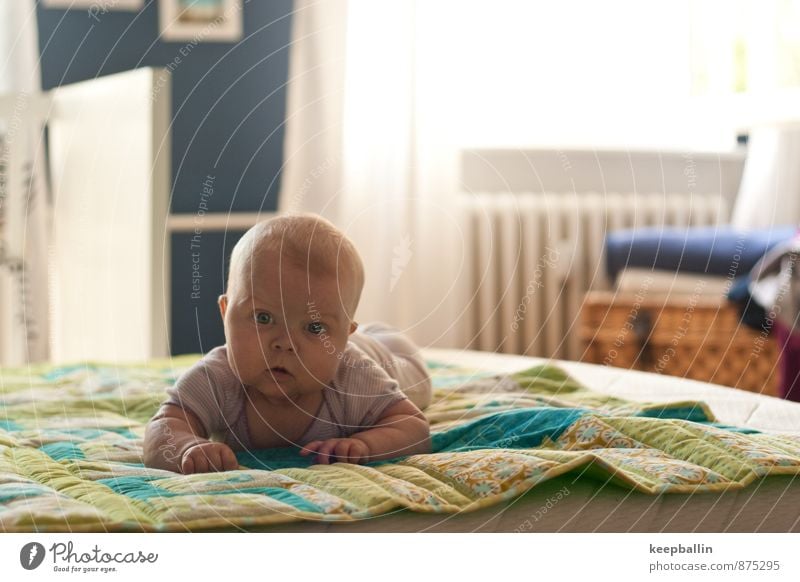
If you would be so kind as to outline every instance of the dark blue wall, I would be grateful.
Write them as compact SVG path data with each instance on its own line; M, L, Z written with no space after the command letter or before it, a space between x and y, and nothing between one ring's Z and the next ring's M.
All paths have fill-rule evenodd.
M172 71L172 184L171 213L196 213L203 201L207 212L273 211L276 207L281 168L292 0L251 0L244 5L244 36L239 43L199 42L162 42L159 38L157 1L148 0L140 13L110 11L92 18L86 10L56 10L37 7L43 88L51 87L146 66L170 67ZM202 261L193 263L190 235L173 235L172 350L174 354L205 350L224 341L216 307L216 297L222 292L225 259L241 233L215 234L202 233ZM200 264L204 285L199 296L192 294L192 272ZM214 176L214 196L201 196L208 175Z
M172 238L172 281L173 285L172 324L172 354L203 353L218 345L225 343L223 327L216 300L224 289L230 255L232 249L244 232L203 232L199 238L190 233L175 234Z

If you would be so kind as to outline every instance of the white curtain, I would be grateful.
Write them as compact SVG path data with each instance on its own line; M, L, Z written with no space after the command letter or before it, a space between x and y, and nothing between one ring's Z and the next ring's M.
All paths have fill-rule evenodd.
M460 236L457 201L458 165L451 92L447 74L450 55L444 50L430 51L428 47L445 45L448 33L434 25L444 19L424 17L435 7L409 0L296 0L293 26L283 180L279 207L282 212L314 211L333 221L353 239L364 259L367 281L357 316L360 322L382 320L401 328L423 346L462 347L461 322L465 317L465 254Z
M0 365L15 365L46 360L49 352L48 302L48 251L49 209L44 168L43 120L46 113L46 101L41 94L35 4L34 0L0 0L0 170L0 299Z
M748 150L744 171L732 218L732 224L740 229L761 228L769 228L773 226L800 226L800 124L766 124L751 128L749 133Z

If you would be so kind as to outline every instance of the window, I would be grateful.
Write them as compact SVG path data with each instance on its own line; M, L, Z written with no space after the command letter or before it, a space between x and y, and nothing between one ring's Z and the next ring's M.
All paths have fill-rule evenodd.
M800 0L622 0L553 2L544 0L497 0L493 3L445 0L420 4L418 18L436 22L436 26L421 26L424 50L443 50L451 57L439 71L459 119L459 141L465 147L564 147L734 150L737 133L764 115L800 118L800 32Z

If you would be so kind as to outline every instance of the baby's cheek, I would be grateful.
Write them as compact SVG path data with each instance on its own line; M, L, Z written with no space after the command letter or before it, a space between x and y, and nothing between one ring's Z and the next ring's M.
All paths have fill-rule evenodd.
M229 362L232 368L239 368L243 373L247 373L251 368L262 369L265 365L263 355L258 347L258 343L245 341L240 336L228 345L228 356Z

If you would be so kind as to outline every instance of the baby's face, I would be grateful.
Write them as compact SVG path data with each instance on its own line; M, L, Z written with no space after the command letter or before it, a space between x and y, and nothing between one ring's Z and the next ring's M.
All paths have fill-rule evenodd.
M350 292L349 281L337 281L336 276L307 273L306 269L284 260L281 266L279 252L265 251L254 262L253 270L244 269L243 279L236 284L230 296L220 297L220 308L224 320L229 362L242 383L255 389L272 401L293 400L323 389L334 377L349 335L357 327L347 316L342 304Z

